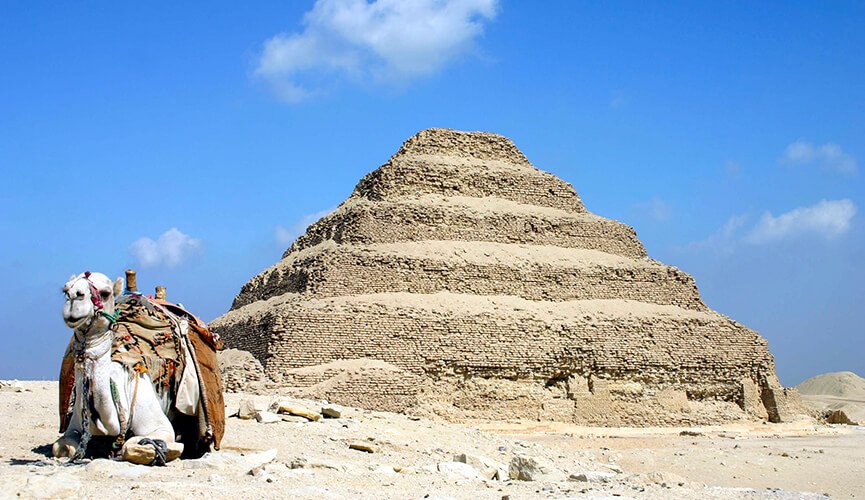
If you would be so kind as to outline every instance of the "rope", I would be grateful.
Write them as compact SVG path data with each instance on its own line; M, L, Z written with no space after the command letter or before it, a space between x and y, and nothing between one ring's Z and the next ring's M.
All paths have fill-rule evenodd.
M140 375L144 373L148 370L143 365L139 364L134 367L134 371L136 372L134 390L132 399L130 407L130 413L129 420L130 424L131 424L135 407L135 404L137 397L138 388Z
M82 401L81 405L82 409L82 437L80 441L79 446L71 459L72 463L78 461L84 458L91 436L90 426L91 424L90 408L91 400L90 387L91 381L85 369L82 384Z
M110 379L110 385L111 395L115 405L120 425L120 432L113 445L114 451L119 452L122 448L125 442L128 429L128 424L125 413L123 410L122 404L117 387L113 379Z
M152 466L166 466L166 456L168 449L166 442L159 439L143 438L137 443L140 445L152 445L156 455L149 465Z
M103 311L104 310L99 310L97 314L101 315L107 319L112 326L116 325L119 315L119 311L117 310L110 314Z

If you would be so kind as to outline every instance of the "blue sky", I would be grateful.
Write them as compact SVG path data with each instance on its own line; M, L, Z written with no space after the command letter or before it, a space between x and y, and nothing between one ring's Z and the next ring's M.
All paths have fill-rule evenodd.
M245 280L277 260L299 228L347 197L360 177L384 162L406 138L429 126L490 131L510 136L535 164L574 184L590 211L634 225L652 257L693 273L708 305L757 330L769 340L783 383L791 385L820 372L849 369L865 375L865 227L862 222L865 203L865 6L860 2L520 2L491 0L379 2L320 0L316 2L259 3L240 9L235 1L125 6L118 3L4 2L0 7L0 229L0 269L6 277L0 312L7 322L0 335L0 378L53 378L69 334L61 320L61 286L70 274L90 269L117 276L128 266L138 267L142 286L168 285L169 294L209 320L224 312Z

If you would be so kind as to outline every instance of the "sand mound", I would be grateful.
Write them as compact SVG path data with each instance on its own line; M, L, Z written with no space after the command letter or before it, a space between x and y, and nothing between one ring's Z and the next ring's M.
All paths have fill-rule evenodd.
M865 401L865 379L850 371L843 371L823 374L807 379L796 387L802 395L819 395L830 396L849 399L856 399Z
M806 403L817 410L823 412L838 410L843 411L850 420L860 423L865 422L865 379L852 372L845 371L824 374L813 377L803 382L797 387Z

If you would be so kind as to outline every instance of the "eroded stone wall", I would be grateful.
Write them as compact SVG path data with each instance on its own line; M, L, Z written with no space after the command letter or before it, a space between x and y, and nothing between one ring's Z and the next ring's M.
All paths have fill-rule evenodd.
M628 257L645 257L646 253L632 228L619 222L589 214L576 214L563 211L519 210L520 206L506 205L507 211L479 210L476 203L466 207L459 204L436 203L436 200L407 198L397 202L385 201L375 203L364 200L347 204L314 224L286 252L283 257L329 240L342 244L393 243L403 241L481 241L543 245L557 247L591 249Z
M647 260L603 259L589 251L576 250L548 252L526 258L532 247L493 245L475 245L462 242L451 244L440 252L429 252L430 243L422 243L414 247L370 245L320 245L295 254L253 279L241 291L234 305L240 306L286 293L306 293L317 296L336 296L394 292L429 293L444 291L482 295L511 295L532 300L557 301L588 299L622 299L677 306L688 309L705 309L692 277L677 269Z

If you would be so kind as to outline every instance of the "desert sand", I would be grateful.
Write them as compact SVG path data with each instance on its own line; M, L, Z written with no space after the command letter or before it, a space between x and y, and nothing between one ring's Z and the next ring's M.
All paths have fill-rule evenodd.
M229 417L222 449L202 459L174 461L166 467L147 467L100 459L73 465L48 457L50 445L57 437L56 382L22 382L0 389L0 421L5 429L0 444L0 498L64 498L68 497L171 498L496 498L727 498L861 498L865 493L865 427L829 426L810 420L784 424L743 423L699 428L587 428L567 424L520 421L445 423L407 415L335 406L342 416L309 422L295 416L269 424ZM486 479L495 469L532 459L545 469L534 481ZM275 400L285 400L278 393L263 395L228 393L225 400L230 413L245 399L263 411ZM309 400L291 400L295 404L317 412L328 403ZM353 443L373 445L373 454L348 448ZM464 453L468 464L455 462Z
M865 379L852 372L843 371L823 374L810 378L797 386L803 400L816 408L826 410L842 410L848 418L860 424L865 423Z

